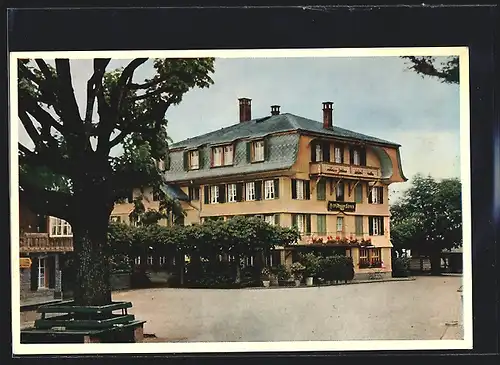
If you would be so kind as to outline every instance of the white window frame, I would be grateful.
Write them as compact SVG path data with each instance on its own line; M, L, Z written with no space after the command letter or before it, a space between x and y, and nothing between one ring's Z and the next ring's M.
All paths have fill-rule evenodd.
M270 225L274 226L276 222L275 217L275 215L265 215L264 219L266 223L270 224Z
M343 183L341 182L336 185L336 188L335 197L337 201L340 198L339 195L342 195L342 198L345 199L345 187Z
M270 200L275 199L274 182L274 180L267 180L264 182L265 190L265 200Z
M224 153L223 164L226 165L232 165L233 163L233 145L226 145L228 146L224 146L223 153Z
M372 204L381 204L381 202L379 200L379 189L382 189L382 187L378 186L376 186L372 188L372 193L371 200Z
M258 162L259 161L264 161L264 141L260 140L259 141L255 141L253 144L254 150L254 161Z
M234 184L228 184L227 187L227 202L236 202L236 184L232 183Z
M382 229L382 224L380 223L383 219L383 217L380 217L376 216L372 218L372 235L375 236L383 235L385 233L381 231Z
M297 200L304 200L304 181L302 180L296 180L296 196Z
M111 222L120 223L121 221L121 217L119 216L111 216L110 218Z
M147 257L147 264L149 265L153 265L153 255L152 257L151 255Z
M37 279L38 289L47 289L46 284L45 286L46 270L46 258L47 257L43 256L42 257L38 257L38 275Z
M189 152L189 168L193 170L198 169L199 169L199 152L198 150L194 150Z
M323 153L321 144L317 143L315 147L315 161L318 162L322 162L323 160Z
M72 229L70 224L64 220L56 217L51 216L49 219L49 228L50 236L53 237L72 237Z
M344 224L344 218L342 217L337 217L336 224L336 231L339 232L343 232Z
M360 151L356 149L354 149L353 152L353 164L357 166L361 165L361 158Z
M217 147L213 147L212 153L213 157L213 166L222 166L223 162L223 147L219 146Z
M214 185L210 186L210 203L213 204L218 204L219 202L219 186L217 185Z
M245 186L245 189L246 201L255 201L255 182L247 182Z
M334 162L339 164L343 163L342 162L341 147L335 147L334 150Z
M297 228L300 233L304 233L305 231L305 215L303 214L297 214Z
M134 260L135 265L139 266L141 263L141 256L137 256Z
M167 261L167 257L165 256L160 256L159 259L159 264L161 265L165 265Z

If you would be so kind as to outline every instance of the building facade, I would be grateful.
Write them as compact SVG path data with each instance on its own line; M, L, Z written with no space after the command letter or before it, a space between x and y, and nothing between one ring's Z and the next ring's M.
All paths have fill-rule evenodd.
M323 102L323 121L319 122L291 114L281 114L279 106L273 105L269 116L252 120L251 99L239 99L240 121L231 126L173 144L166 165L167 193L181 201L186 214L183 224L201 223L208 219L228 219L237 215L260 216L269 223L287 227L296 226L302 234L297 245L280 251L279 262L289 265L296 260L299 251L333 252L352 256L357 277L373 274L389 275L391 271L391 255L389 199L389 184L406 181L402 168L398 144L352 131L333 125L333 102ZM113 216L125 222L133 208L133 204L121 204L116 206ZM151 208L155 209L154 192L146 190L144 196Z

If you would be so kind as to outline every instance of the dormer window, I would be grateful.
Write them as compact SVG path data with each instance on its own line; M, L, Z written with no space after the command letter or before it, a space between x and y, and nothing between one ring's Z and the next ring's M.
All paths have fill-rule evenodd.
M233 165L233 160L234 160L233 156L234 150L233 145L227 145L225 146L218 146L212 148L212 167L228 166Z
M232 165L233 163L233 146L231 145L229 145L224 147L224 165Z
M199 152L198 150L194 150L189 152L189 168L192 170L199 169Z
M315 153L315 160L316 162L320 162L323 161L323 153L321 144L316 144Z
M256 141L253 143L254 151L254 157L253 161L256 162L260 161L264 161L264 141L262 140L258 140L260 141Z

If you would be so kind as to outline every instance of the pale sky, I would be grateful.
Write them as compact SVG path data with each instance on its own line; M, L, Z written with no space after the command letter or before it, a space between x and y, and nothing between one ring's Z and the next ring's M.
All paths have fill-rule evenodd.
M410 180L416 173L429 174L436 178L460 177L459 90L458 85L441 84L437 79L424 78L406 69L406 61L396 57L333 58L269 58L215 59L214 85L207 89L194 89L186 94L181 104L170 108L166 115L169 121L168 132L175 142L238 123L238 98L245 97L252 99L252 118L270 115L270 105L280 104L282 113L290 113L320 121L322 120L322 101L334 101L334 125L401 144L402 165L404 173ZM71 60L73 83L82 115L86 96L86 84L92 72L92 60ZM153 70L149 61L138 69L134 79L140 81L152 75ZM403 191L408 183L391 184L391 202ZM126 65L129 61L115 60L108 66L109 70ZM25 143L28 139L21 125L19 139Z

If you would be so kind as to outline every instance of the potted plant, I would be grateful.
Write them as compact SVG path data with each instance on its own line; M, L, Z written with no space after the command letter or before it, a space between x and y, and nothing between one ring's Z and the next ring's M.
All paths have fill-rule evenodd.
M290 270L294 278L295 282L295 286L300 286L303 276L303 271L305 270L305 266L303 265L299 262L296 262L292 264Z
M261 279L264 287L269 287L270 285L270 280L271 274L270 270L266 267L264 267L261 272Z
M307 253L309 254L304 255L302 260L302 264L303 264L305 268L303 271L303 276L307 279L305 279L307 287L308 286L312 286L313 284L313 277L318 274L317 273L319 269L319 259L316 255L312 253Z

